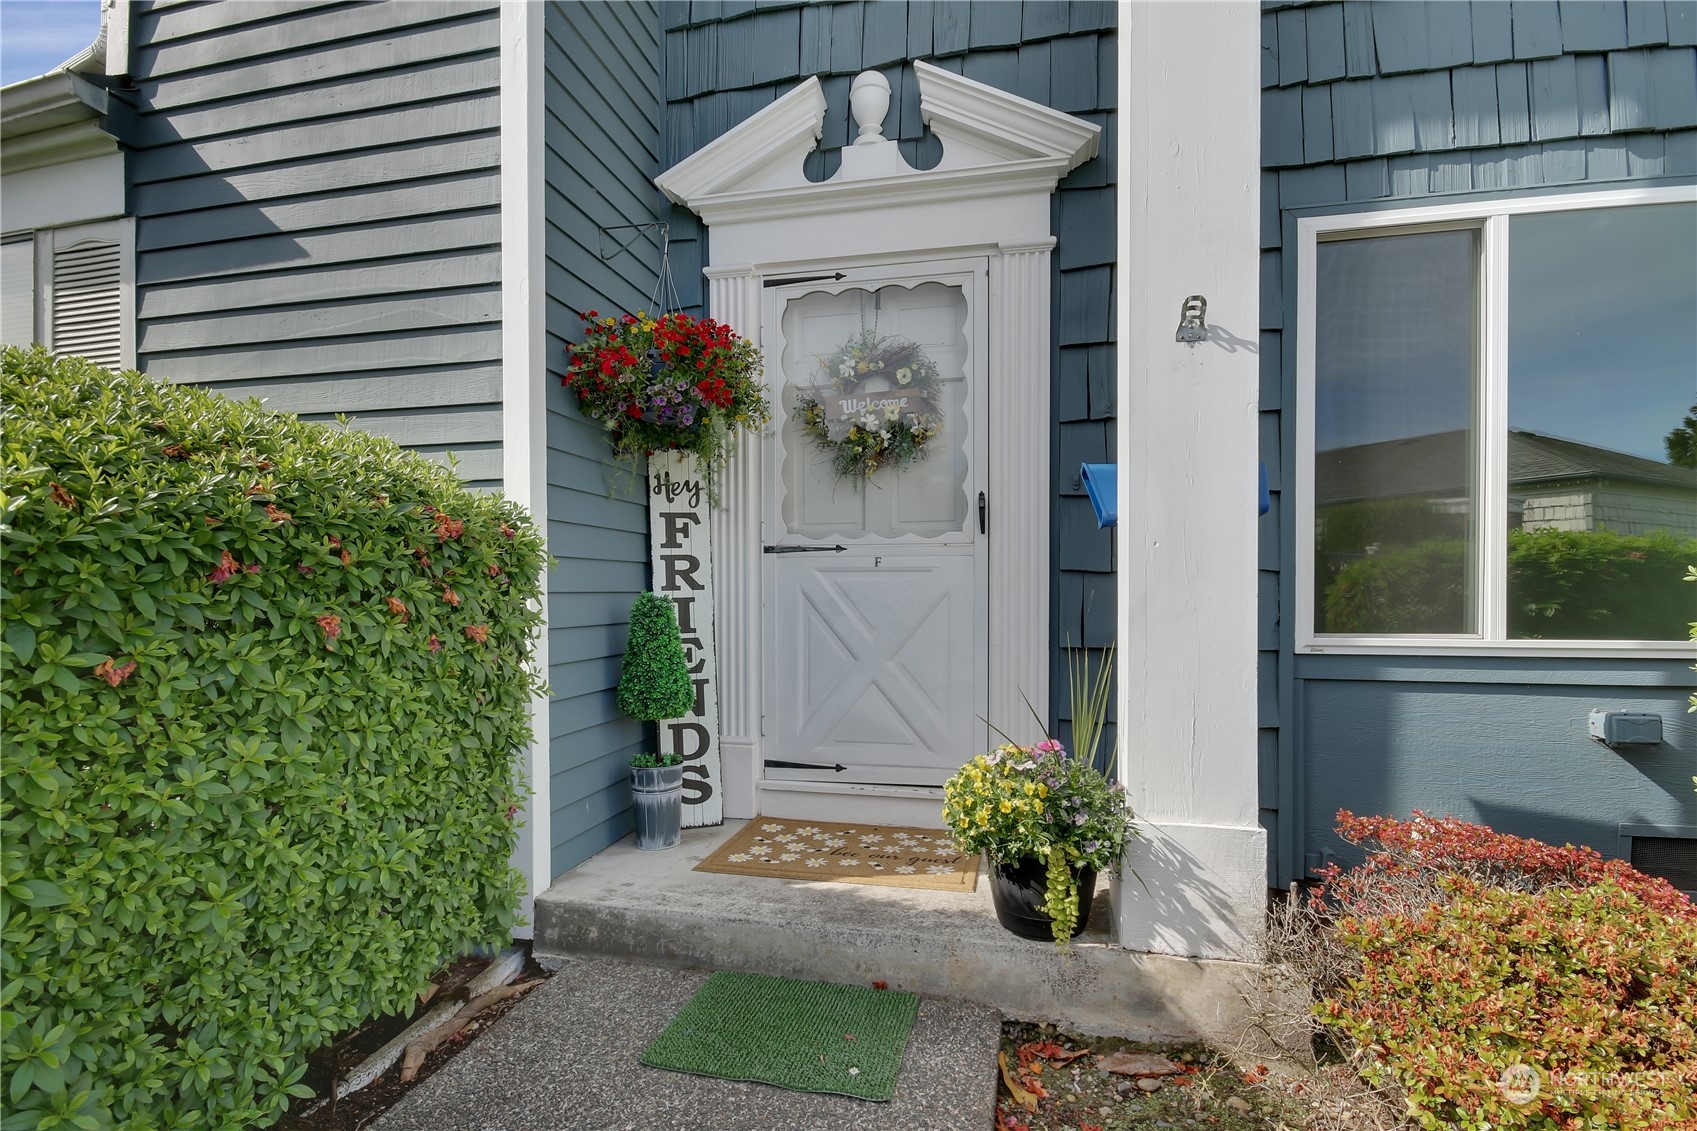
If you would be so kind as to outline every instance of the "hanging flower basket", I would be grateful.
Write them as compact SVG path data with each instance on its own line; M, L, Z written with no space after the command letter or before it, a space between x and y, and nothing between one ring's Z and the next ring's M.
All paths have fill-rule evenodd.
M941 383L937 367L920 346L904 338L879 337L870 329L849 340L836 353L818 359L824 384L799 391L796 408L803 432L829 456L834 473L858 486L881 468L899 468L923 456L926 443L943 427L940 403Z
M584 338L570 348L568 371L562 383L577 394L583 414L602 424L617 456L634 462L656 451L681 451L696 455L711 498L716 501L716 474L734 449L737 431L757 432L770 422L770 407L759 382L761 363L758 348L723 324L677 312L650 318L644 312L615 318L592 311L579 315L585 326Z

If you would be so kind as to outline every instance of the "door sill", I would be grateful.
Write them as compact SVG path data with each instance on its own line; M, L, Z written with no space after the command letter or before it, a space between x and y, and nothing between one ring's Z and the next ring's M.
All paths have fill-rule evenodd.
M763 780L757 784L757 809L760 815L791 819L891 825L931 829L943 828L942 816L943 790L939 787Z

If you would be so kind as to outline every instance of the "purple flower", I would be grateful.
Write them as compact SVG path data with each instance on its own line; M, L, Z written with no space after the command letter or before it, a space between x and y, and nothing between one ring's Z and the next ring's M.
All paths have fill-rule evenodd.
M1087 822L1088 818L1085 813L1080 812L1073 815L1073 822L1075 826L1082 826Z
M1100 842L1096 840L1089 840L1083 846L1083 851L1087 854L1092 854L1096 852L1100 846Z

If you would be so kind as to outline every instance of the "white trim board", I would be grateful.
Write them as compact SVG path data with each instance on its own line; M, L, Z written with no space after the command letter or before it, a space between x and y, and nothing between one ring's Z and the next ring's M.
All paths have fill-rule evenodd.
M1046 717L1049 675L1049 469L1051 255L1050 198L1061 176L1096 153L1100 130L1092 124L916 61L923 114L944 142L943 159L929 172L908 167L894 143L871 132L843 150L840 173L827 183L807 182L801 162L817 143L826 105L813 77L662 175L655 182L675 201L699 213L710 227L710 313L759 345L762 282L789 274L981 256L988 260L990 447L1003 458L991 462L987 492L991 517L989 702L1018 703L1022 694ZM760 675L764 669L760 555L763 471L759 443L743 443L723 482L723 501L713 525L727 818L755 815L763 749Z
M1250 344L1259 340L1259 9L1251 4L1123 4L1119 34L1119 191L1124 221L1119 240L1117 449L1120 501L1117 534L1119 772L1145 836L1127 850L1128 873L1116 883L1114 904L1121 945L1138 950L1208 957L1257 959L1266 899L1266 834L1259 824L1257 744L1258 522L1256 499L1259 360ZM1193 346L1174 341L1182 303L1191 294L1205 295L1210 338Z
M506 3L500 5L500 105L502 168L501 248L502 370L502 466L504 495L528 509L545 538L547 529L547 448L545 296L543 86L543 5ZM527 924L514 929L515 937L530 938L534 898L549 887L552 877L549 697L545 691L532 698L530 710L533 739L523 757L530 794L519 815L522 824L512 863L525 876L525 892L520 911ZM534 642L533 666L545 677L549 669L547 579L543 574L542 623Z

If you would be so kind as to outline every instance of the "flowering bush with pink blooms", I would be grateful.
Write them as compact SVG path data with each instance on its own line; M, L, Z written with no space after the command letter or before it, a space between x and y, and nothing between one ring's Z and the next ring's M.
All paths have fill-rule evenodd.
M463 489L450 470L362 431L295 420L200 390L102 370L84 361L6 348L0 393L0 703L6 728L0 797L0 881L5 944L0 950L0 1123L10 1127L240 1127L270 1123L301 1092L307 1052L370 1016L408 1008L435 969L469 949L510 939L521 888L509 862L524 784L514 778L514 754L530 741L529 708L539 685L528 664L545 553L540 536L515 504Z

